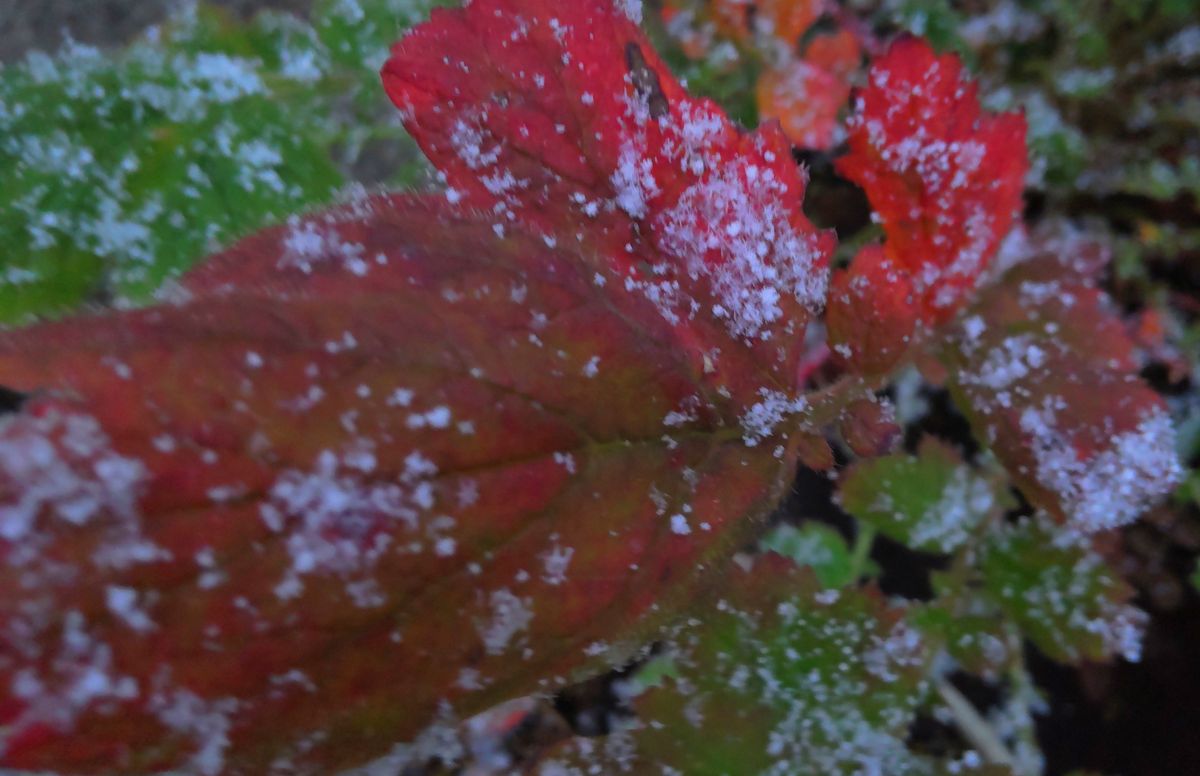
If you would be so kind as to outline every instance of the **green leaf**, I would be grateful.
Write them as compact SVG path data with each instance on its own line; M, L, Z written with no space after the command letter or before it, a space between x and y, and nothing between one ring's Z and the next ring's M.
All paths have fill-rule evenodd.
M1144 612L1128 603L1134 592L1105 561L1078 536L1061 531L1044 519L1027 519L1015 525L1005 526L989 536L981 555L980 563L985 591L1020 628L1023 634L1048 656L1061 662L1098 661L1120 656L1135 662L1140 656L1142 630L1148 618Z
M996 675L1016 657L1009 648L1005 636L1003 619L991 614L966 614L953 610L946 602L915 608L912 615L913 624L924 632L930 640L940 642L948 654L965 670L976 675Z
M1001 505L994 485L963 462L956 451L930 437L922 443L917 456L898 454L860 462L851 467L842 480L839 496L843 508L855 517L870 524L886 535L914 549L943 553L952 552L964 545L981 523Z
M314 11L312 25L285 14L263 14L247 24L202 5L174 16L158 33L112 55L73 45L54 55L34 54L24 62L0 68L0 241L7 248L0 258L0 323L63 313L87 301L140 303L203 255L254 230L331 201L346 180L335 159L371 181L414 180L425 169L378 85L378 71L390 44L404 28L424 16L433 3L404 0L368 0L364 2L322 2Z
M762 540L762 547L792 560L798 565L812 567L824 588L835 588L844 586L854 581L853 567L850 550L841 534L829 526L814 522L807 522L798 528L788 524L781 525Z
M679 636L672 645L679 674L635 699L634 706L643 724L585 755L577 743L542 770L546 775L570 763L600 768L589 772L679 772L695 776L718 776L751 774L928 773L933 766L907 749L904 736L924 693L924 677L930 653L924 641L905 619L905 608L887 604L870 590L819 591L812 577L776 555L765 555L729 580L727 597L707 612L700 626Z

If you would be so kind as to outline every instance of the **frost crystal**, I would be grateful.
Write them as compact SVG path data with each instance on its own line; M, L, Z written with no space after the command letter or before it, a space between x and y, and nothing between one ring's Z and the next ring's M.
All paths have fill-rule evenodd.
M642 0L618 0L617 4L620 10L635 24L641 24L643 17L643 4Z
M0 541L11 542L5 561L11 566L43 571L43 549L63 526L96 526L99 536L90 560L98 567L118 568L165 558L165 552L143 538L137 502L149 473L142 462L117 454L97 421L90 416L53 409L40 414L25 414L0 418Z
M575 552L574 548L569 547L563 548L556 543L553 547L541 556L544 568L543 580L548 584L554 586L559 585L565 581L567 569Z
M823 307L827 289L827 274L818 266L824 257L811 235L799 235L788 221L788 187L776 179L774 172L741 160L723 164L714 174L687 189L675 205L657 220L664 247L686 261L686 271L693 277L708 277L718 302L711 312L726 321L734 334L748 338L760 337L768 325L782 319L781 298L787 294L812 311Z
M115 673L111 646L97 639L89 630L86 619L80 612L71 610L63 618L61 642L56 653L43 669L23 668L14 674L10 689L12 696L19 699L24 708L0 730L0 757L4 754L6 743L32 726L43 724L65 731L71 729L77 717L93 704L109 701L122 701L137 698L140 690L135 679Z
M129 519L135 518L138 492L148 473L141 462L121 456L111 451L108 438L94 419L87 416L54 411L41 416L21 416L0 419L0 479L22 486L11 490L0 506L0 538L11 541L24 540L33 529L37 518L44 514L74 525L82 525L106 513Z
M420 538L428 539L436 555L453 554L453 540L438 533L454 525L454 520L444 515L422 521L434 506L434 490L430 478L437 474L437 467L415 451L407 457L405 471L396 482L369 482L366 478L376 467L374 455L367 449L351 449L339 455L327 450L319 455L312 471L285 471L271 488L269 501L260 507L261 517L272 531L284 533L293 566L275 591L282 598L291 598L302 592L301 576L318 573L352 576L371 570L390 546L397 522L415 536L416 547L421 547ZM358 597L361 602L377 601L377 596Z
M190 738L196 749L189 762L190 770L203 776L215 776L224 770L225 752L229 745L229 732L232 725L231 716L238 708L236 699L228 698L217 701L207 701L187 690L175 690L169 694L157 693L151 700L150 706L161 722L169 728Z
M533 618L532 600L528 598L520 598L507 589L501 589L491 593L489 601L491 610L490 619L478 626L480 636L488 653L494 655L503 654L515 636L526 629Z
M805 397L790 398L781 392L764 389L761 392L762 400L754 404L742 418L744 443L752 448L772 435L778 425L791 415L802 412L808 407Z
M1022 431L1030 435L1037 463L1037 480L1046 488L1061 498L1068 516L1076 528L1088 532L1110 529L1133 521L1155 500L1170 492L1184 476L1175 451L1175 435L1170 418L1164 411L1156 410L1147 415L1135 429L1113 436L1106 448L1089 459L1083 459L1057 427L1054 406L1048 402L1041 408L1026 409L1019 420Z

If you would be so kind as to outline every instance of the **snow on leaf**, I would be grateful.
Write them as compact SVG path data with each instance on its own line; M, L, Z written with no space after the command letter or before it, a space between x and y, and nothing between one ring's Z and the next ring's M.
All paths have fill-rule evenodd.
M489 217L465 214L435 195L367 199L253 237L184 278L185 301L0 334L0 382L32 396L19 411L0 419L0 766L71 772L189 768L201 772L265 772L273 761L324 772L359 764L415 739L443 713L466 717L507 698L552 689L576 671L621 660L664 621L775 505L796 463L796 448L777 429L771 443L748 448L740 424L766 382L745 341L715 326L706 335L738 371L716 385L651 302L617 284L597 285L585 244L553 247L515 226L497 240ZM303 265L292 260L296 233L325 235ZM372 265L364 275L339 247L352 244ZM665 427L662 418L682 407L690 411L684 427Z
M799 209L806 183L778 126L747 134L738 130L712 102L688 97L629 18L608 0L564 4L537 0L478 0L462 10L436 12L429 23L399 43L383 73L385 87L400 109L406 126L441 172L459 204L489 213L499 229L525 223L554 241L574 241L579 220L592 223L595 270L652 299L667 320L686 328L697 319L716 319L738 338L775 341L761 350L763 361L786 369L793 363L806 320L824 306L832 234L818 232ZM703 330L688 334L706 345Z
M586 743L571 744L552 761L556 768L578 763L589 772L622 773L658 772L695 774L872 773L902 774L915 772L920 758L905 747L905 734L918 701L930 652L919 634L906 623L904 608L886 605L875 592L850 589L820 591L812 577L778 555L760 556L749 571L734 571L725 593L701 624L676 636L669 647L676 673L631 701L640 721L633 730L618 734L625 745L588 753Z
M1014 526L1002 526L985 542L980 563L986 592L1042 651L1058 661L1105 660L1117 656L1133 662L1140 658L1142 633L1149 616L1129 603L1134 592L1104 560L1077 537L1043 519L1028 519Z
M842 506L855 517L870 523L883 533L915 549L943 553L953 552L966 543L983 521L993 514L1001 504L994 485L964 463L956 452L931 438L926 438L915 456L899 454L856 463L842 478L839 493Z
M979 438L993 449L1015 481L1036 504L1086 533L1128 524L1175 487L1183 475L1175 447L1175 432L1163 401L1134 374L1133 346L1110 299L1096 286L1097 262L1094 246L1058 235L1039 235L1026 245L1023 257L998 281L986 289L955 328L942 353L952 375L951 383Z
M831 527L817 522L807 522L798 528L789 524L780 525L762 540L762 547L790 559L800 566L810 566L824 587L829 588L841 587L853 581L853 566L849 549L843 536Z
M866 87L857 95L855 116L850 120L849 153L838 161L838 170L864 189L884 228L886 254L897 267L909 273L923 315L936 323L951 318L993 258L1020 209L1022 187L1027 166L1024 118L1018 114L987 115L981 112L975 85L965 79L961 62L952 54L937 56L926 41L903 37L872 65Z

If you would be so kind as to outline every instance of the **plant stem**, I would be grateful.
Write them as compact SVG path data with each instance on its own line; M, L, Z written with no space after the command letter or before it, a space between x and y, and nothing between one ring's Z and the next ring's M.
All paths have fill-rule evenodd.
M857 533L851 555L851 578L857 580L862 574L877 532L874 527L859 521Z
M949 709L957 726L966 740L982 754L989 763L1005 765L1015 768L1015 759L1002 742L999 736L968 700L952 685L948 681L942 680L937 683L938 693Z

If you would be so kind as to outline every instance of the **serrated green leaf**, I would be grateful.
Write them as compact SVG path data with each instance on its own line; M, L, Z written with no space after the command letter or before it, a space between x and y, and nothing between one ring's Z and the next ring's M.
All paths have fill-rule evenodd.
M254 230L329 202L345 181L333 153L348 167L370 167L370 180L413 180L427 167L416 159L415 147L397 123L378 83L378 69L392 40L436 4L419 0L329 1L315 9L312 24L282 13L263 14L248 23L202 5L179 12L158 33L112 55L73 45L54 55L37 54L0 71L0 205L0 323L64 313L88 300L139 303L203 255ZM372 140L388 144L389 164L382 165L363 155Z
M965 544L975 530L1000 504L994 485L965 464L954 450L932 439L926 439L916 456L900 454L858 462L843 478L839 493L842 506L853 516L870 524L886 535L915 549L945 553L952 552Z
M934 773L936 766L906 749L905 733L923 694L923 679L931 653L919 633L906 622L904 608L885 603L878 594L864 590L818 591L814 579L777 555L761 556L750 571L735 573L726 596L696 629L679 635L673 646L679 673L636 699L634 705L643 725L584 755L580 750L560 755L549 769L570 762L591 764L607 773L640 772L649 766L697 776L727 776L749 774Z
M1023 635L1050 657L1061 662L1098 661L1118 656L1135 662L1140 656L1142 630L1148 618L1144 612L1128 603L1134 593L1102 557L1085 545L1080 537L1064 533L1044 519L1030 519L999 529L989 537L981 553L980 563L985 591L1020 628Z
M913 610L912 623L920 629L932 640L939 641L950 656L964 669L972 674L987 675L998 673L1014 656L1006 644L1002 618L980 614L961 614L942 604L934 604Z

